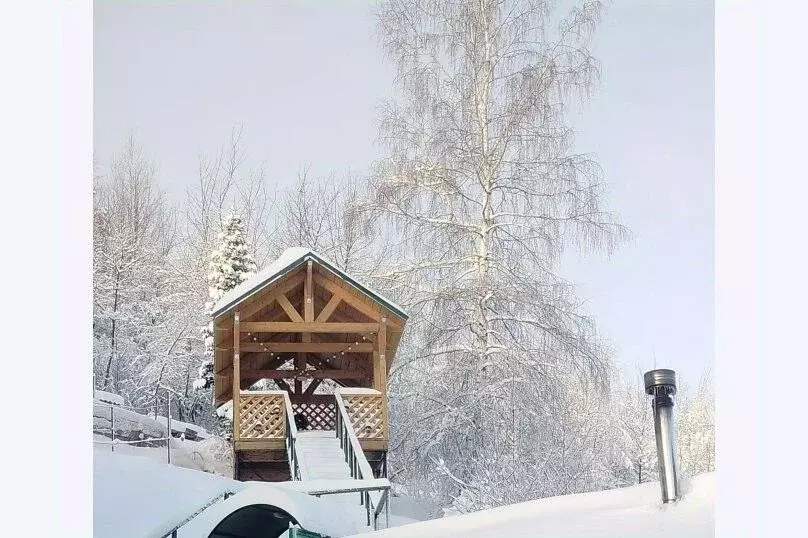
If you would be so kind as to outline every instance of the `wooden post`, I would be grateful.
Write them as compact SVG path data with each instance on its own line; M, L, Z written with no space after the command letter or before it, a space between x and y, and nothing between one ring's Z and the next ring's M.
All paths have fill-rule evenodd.
M303 310L305 322L314 322L313 287L313 268L312 261L308 260L306 270L306 277L304 283ZM298 371L305 371L307 362L307 353L301 352L296 355L295 368ZM295 387L295 394L303 394L302 380L295 379L294 385ZM301 342L306 343L311 343L311 333L301 333Z
M234 314L234 341L233 348L234 352L233 357L233 377L232 381L233 389L233 436L234 440L240 440L239 427L239 405L240 383L240 318L238 309Z
M377 341L377 352L374 353L374 363L373 367L374 377L374 389L382 393L382 406L383 434L385 439L389 439L389 435L387 389L386 390L387 377L386 354L387 318L383 317L381 321Z
M304 321L309 322L314 322L313 284L313 269L312 262L310 259L307 264L307 270L306 279L304 285Z

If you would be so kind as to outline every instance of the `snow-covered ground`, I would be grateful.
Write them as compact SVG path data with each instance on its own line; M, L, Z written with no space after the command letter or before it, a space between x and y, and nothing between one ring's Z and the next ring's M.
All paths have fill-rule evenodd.
M213 503L178 530L179 538L198 538L207 535L226 516L241 507L253 504L267 504L281 508L294 516L305 529L337 537L370 530L362 523L357 521L352 512L342 503L310 496L303 493L276 487L270 483L241 482L137 456L96 451L94 455L93 497L94 533L95 538L160 538L213 500L227 492L236 493L231 498Z
M364 525L363 513L357 504L349 507L344 500L312 497L301 492L316 487L317 483L267 483L241 482L197 470L182 468L181 451L173 457L174 465L168 465L162 460L164 449L117 446L115 454L96 447L94 462L94 535L100 538L160 536L226 491L237 493L232 498L214 503L181 528L180 537L204 536L232 511L242 506L259 503L269 504L283 508L300 520L305 528L334 536L376 537L383 538L426 536L435 538L469 536L477 537L498 536L705 538L714 536L714 509L715 473L702 474L684 485L684 499L674 505L663 505L660 500L659 484L655 482L629 488L544 499L458 516L419 522L409 517L408 497L392 497L391 502L391 528L373 533Z
M215 475L164 463L147 458L95 450L93 465L93 501L94 537L99 538L144 538L152 536L161 536L212 499L228 491L239 491L244 487L242 483Z
M93 444L95 452L112 452L110 433L113 417L115 430L115 453L141 456L161 462L167 462L167 449L165 445L167 434L165 417L142 414L123 407L123 399L117 395L96 390L94 398L93 413ZM171 440L171 463L177 466L214 473L227 477L232 477L231 445L224 439L210 435L203 427L178 421L173 419L170 424L176 436L190 428L197 434L197 441L174 436Z
M715 473L707 473L696 477L684 485L684 499L674 505L663 505L660 498L659 483L652 482L628 488L543 499L457 516L448 517L381 531L374 533L359 534L354 537L392 538L417 536L434 538L459 537L529 536L534 537L585 537L702 538L713 537L715 533L714 497L715 493Z

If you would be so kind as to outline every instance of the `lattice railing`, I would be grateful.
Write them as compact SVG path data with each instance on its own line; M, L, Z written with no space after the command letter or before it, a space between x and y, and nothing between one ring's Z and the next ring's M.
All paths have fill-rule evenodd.
M349 417L355 433L358 439L386 439L387 434L386 421L386 409L383 395L377 391L362 390L340 389L340 393L346 406Z
M307 402L295 403L291 404L295 414L299 413L305 416L307 423L304 430L325 430L329 431L335 429L336 413L336 405L335 401L313 403Z
M239 421L239 430L236 438L241 440L270 439L285 439L285 423L286 413L283 393L278 391L270 392L241 392L239 396L239 407L238 411Z

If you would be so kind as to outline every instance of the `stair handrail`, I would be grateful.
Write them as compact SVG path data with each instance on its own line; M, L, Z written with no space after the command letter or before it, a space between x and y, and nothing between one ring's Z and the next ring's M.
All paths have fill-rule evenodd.
M356 435L340 391L338 388L334 395L337 407L337 411L335 423L336 434L340 441L340 445L345 455L345 460L349 467L352 478L363 480L371 480L376 479L373 472ZM381 494L376 491L364 491L360 493L360 503L366 507L367 519L367 524L371 526L371 518L374 530L377 529L378 518L382 510L386 510L386 517L389 519L388 489L384 489Z
M298 456L296 452L297 438L297 428L294 419L294 414L290 398L287 392L283 391L283 396L285 407L285 440L291 479L295 481L301 480Z

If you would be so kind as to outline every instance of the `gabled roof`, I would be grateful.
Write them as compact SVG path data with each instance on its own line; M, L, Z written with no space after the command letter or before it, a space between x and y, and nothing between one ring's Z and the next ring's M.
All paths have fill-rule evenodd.
M374 290L360 283L322 256L310 249L302 247L293 247L285 250L276 260L244 282L224 295L216 304L213 309L214 318L227 311L259 292L267 286L279 280L309 260L313 260L321 266L338 276L388 309L405 320L409 318L401 307Z

